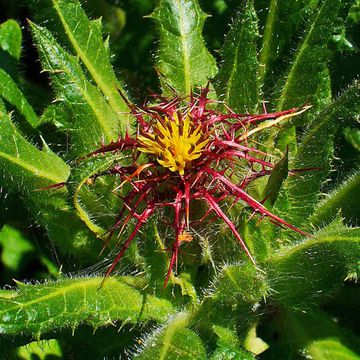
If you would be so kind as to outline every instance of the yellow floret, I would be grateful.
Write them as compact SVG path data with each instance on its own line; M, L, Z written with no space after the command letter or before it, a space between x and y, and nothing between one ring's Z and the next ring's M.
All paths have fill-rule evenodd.
M138 139L141 145L138 149L142 152L155 155L160 165L169 169L174 172L178 171L180 175L184 175L185 167L192 161L199 158L202 152L209 141L209 138L204 139L204 135L201 130L201 125L195 127L189 114L182 118L175 112L171 120L167 117L161 121L159 119L153 127L153 132L141 135Z

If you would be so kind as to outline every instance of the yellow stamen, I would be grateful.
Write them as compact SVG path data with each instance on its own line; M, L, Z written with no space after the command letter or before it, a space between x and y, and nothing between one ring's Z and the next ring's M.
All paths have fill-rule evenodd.
M187 231L183 231L180 235L179 233L179 237L178 239L180 243L185 242L191 242L193 240L193 236L188 232Z
M139 150L142 152L155 155L159 164L169 169L174 172L178 171L180 175L184 175L185 167L192 161L199 158L202 152L209 141L208 137L204 139L204 135L201 130L201 125L195 126L192 121L191 117L187 115L183 118L179 117L175 112L171 120L167 117L161 121L159 119L153 127L153 133L144 134L138 137L140 144Z

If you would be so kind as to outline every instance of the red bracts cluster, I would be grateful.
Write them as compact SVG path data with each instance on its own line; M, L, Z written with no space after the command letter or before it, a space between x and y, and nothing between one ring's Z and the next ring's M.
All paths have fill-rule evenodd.
M251 114L237 114L228 109L226 113L215 109L207 95L209 90L205 87L198 96L193 95L187 100L175 98L170 101L161 98L156 105L139 107L129 103L129 107L136 122L137 132L133 135L127 134L124 138L101 147L88 156L94 156L110 152L128 153L132 160L130 166L116 166L107 172L119 176L120 184L117 189L121 188L126 184L129 189L123 197L123 205L113 226L109 231L109 238L117 231L121 231L127 226L134 226L105 276L109 276L145 222L160 208L172 208L174 237L171 249L171 258L164 285L165 287L175 265L182 242L191 240L188 230L194 220L190 218L190 207L199 201L205 203L207 211L196 221L201 223L211 214L225 222L251 261L255 264L255 260L240 235L236 226L224 211L223 203L234 205L239 202L246 204L263 217L268 217L275 224L284 226L304 235L306 234L266 209L261 203L249 195L246 191L247 186L256 179L270 174L274 166L271 162L267 161L268 155L254 147L251 137L256 133L279 123L306 110L306 108L295 108L275 113ZM239 162L247 165L248 169L241 177L240 183L237 168Z

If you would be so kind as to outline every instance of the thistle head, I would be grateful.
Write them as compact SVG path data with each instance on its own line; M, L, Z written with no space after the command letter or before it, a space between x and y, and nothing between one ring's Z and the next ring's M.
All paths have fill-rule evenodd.
M122 230L131 224L131 219L136 220L129 236L124 242L120 251L107 273L109 275L145 222L159 209L170 208L173 214L171 221L175 236L171 246L172 253L165 281L166 286L177 260L181 244L194 240L188 230L195 222L200 224L212 214L227 225L251 262L255 264L255 260L237 229L237 225L228 216L223 205L227 203L232 206L238 202L248 206L263 217L269 217L273 223L287 227L301 234L306 234L266 209L259 200L252 197L247 193L247 187L254 180L270 174L274 165L265 159L270 155L249 145L253 134L275 125L306 110L296 108L274 113L252 114L237 114L231 111L223 112L209 107L208 88L204 88L198 96L192 96L187 101L176 98L168 101L162 98L157 105L140 107L129 104L132 113L137 123L137 132L133 135L128 135L123 139L103 146L91 155L109 152L131 152L133 161L130 166L116 166L107 172L119 176L120 185L115 189L120 189L127 183L128 192L122 196L123 205L113 226L109 231L109 240L116 230ZM205 204L207 210L199 219L190 219L190 206L199 201ZM249 169L241 175L241 182L238 176L234 177L234 170L239 159L248 164Z

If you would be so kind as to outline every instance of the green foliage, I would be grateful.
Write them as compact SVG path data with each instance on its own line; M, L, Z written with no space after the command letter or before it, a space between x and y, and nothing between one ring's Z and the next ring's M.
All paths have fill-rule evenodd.
M20 27L16 21L12 20L8 20L0 25L0 68L10 74L11 76L16 77L17 75L17 71L16 66L21 54L21 49L22 35Z
M205 348L200 339L195 333L186 327L188 322L188 314L184 313L178 313L166 324L161 328L156 330L145 339L141 349L134 357L136 359L178 359L202 359L206 358L206 353Z
M161 0L151 16L157 23L160 39L158 54L158 68L161 75L162 87L165 93L171 93L169 86L173 88L179 93L189 94L195 86L205 86L208 80L214 77L217 71L216 62L206 48L202 36L202 31L203 25L207 16L201 9L196 0Z
M0 90L0 96L11 104L24 116L27 121L32 127L36 128L40 123L39 119L33 109L24 96L21 91L16 84L12 79L4 70L0 69L0 81L1 85Z
M357 205L357 194L359 193L360 185L360 176L359 171L342 183L339 187L332 191L329 197L318 204L318 205L310 219L311 223L318 226L326 224L340 212L346 218L347 222L352 222L359 218L359 208Z
M21 258L23 256L34 249L33 244L26 239L19 231L8 226L4 226L0 233L0 242L3 248L2 257L2 261L5 266L12 269L16 270L22 265Z
M281 250L269 258L267 266L269 267L268 272L271 286L274 291L273 296L279 302L289 307L298 306L310 299L313 302L317 301L340 285L350 274L357 270L360 253L360 233L359 228L349 228L341 227L335 222L312 237L302 242Z
M38 149L24 138L16 128L11 119L10 115L5 112L5 109L0 109L0 115L1 121L0 125L1 133L1 148L0 157L1 165L4 170L2 181L9 180L10 189L16 191L20 190L23 193L30 193L30 197L37 197L33 191L43 186L66 181L69 174L69 167L59 157L54 154L45 143L42 150Z
M11 278L32 280L15 283L17 288L0 290L0 354L4 359L101 359L105 358L170 359L338 359L359 359L360 345L358 318L352 309L359 306L360 246L359 168L360 160L359 146L360 83L355 79L360 61L359 2L350 0L236 1L160 0L156 1L118 1L26 0L21 6L15 1L4 2L5 16L13 15L19 22L10 19L0 25L0 181L3 210L0 234L2 285L11 283ZM116 190L119 177L107 176L133 160L120 153L95 156L86 156L91 152L134 131L128 107L129 98L139 105L149 100L151 93L159 92L158 81L164 97L184 97L209 84L212 106L247 113L261 112L262 102L268 103L268 111L311 105L307 112L256 138L261 150L272 155L275 166L271 175L257 180L248 191L276 214L308 233L303 236L251 217L247 207L232 207L231 216L257 262L255 266L240 251L228 229L216 224L216 231L198 228L189 230L193 240L181 246L176 274L170 276L168 288L162 286L169 262L168 235L172 228L163 222L163 212L155 214L130 247L120 272L104 279L102 275L136 222L132 221L119 237L108 241L107 232L118 217L128 183ZM20 8L26 11L32 41L38 50L35 56L25 40ZM152 42L156 42L156 80L151 54ZM46 77L37 76L37 55ZM103 263L107 247L116 248ZM224 40L225 21L231 22ZM49 80L53 92L43 83Z
M282 1L274 0L269 1L265 0L260 0L255 3L259 14L262 18L266 16L262 21L264 25L262 47L259 54L259 61L261 65L259 70L260 80L261 84L270 83L274 83L273 73L279 71L275 66L288 50L291 43L297 36L303 20L304 15L312 13L314 6L319 1L315 0L296 0L291 3Z
M108 105L99 89L93 85L87 80L79 62L78 58L65 51L56 41L49 31L42 27L31 23L31 27L34 39L38 47L44 70L50 73L55 91L59 101L63 101L69 109L71 113L71 123L61 124L68 129L74 145L73 152L77 155L82 155L86 154L97 147L99 139L103 139L108 142L116 138L119 124L115 111Z
M277 103L277 109L283 109L300 105L304 103L310 103L317 108L322 102L327 103L331 99L329 72L326 65L331 53L328 47L331 37L334 33L334 24L338 17L340 8L347 2L326 0L320 1L319 9L313 14L313 18L309 23L307 31L298 48L293 62L286 75L280 97ZM348 8L352 1L348 1Z
M259 93L258 72L259 68L257 56L257 41L259 36L258 29L258 21L254 6L253 1L246 1L239 10L227 36L225 42L222 52L223 63L218 75L216 88L219 99L223 100L235 111L240 113L249 112L256 112L259 101Z
M62 24L67 36L73 47L75 53L81 60L84 65L91 75L96 84L108 100L109 104L116 113L121 117L120 114L127 111L127 106L123 99L117 95L117 88L123 92L116 78L110 63L108 49L106 44L103 40L101 20L90 21L77 1L52 0L53 6ZM123 123L121 131L125 130L125 123ZM76 13L76 17L71 15Z
M284 215L294 223L299 225L304 223L312 213L319 199L322 184L324 184L329 173L333 154L333 149L334 139L339 129L350 124L356 119L360 106L360 84L356 81L339 97L313 120L302 138L299 148L296 155L291 164L291 168L296 169L303 169L303 173L293 175L289 177L285 184L283 193L286 200L279 200L279 208L283 207Z
M301 314L298 312L282 314L281 325L279 321L272 331L278 331L278 340L275 346L272 354L268 354L265 359L290 359L297 355L293 350L294 346L302 348L304 356L311 356L312 359L320 360L325 358L332 359L359 359L358 353L360 343L358 338L351 332L343 328L325 313L319 310L314 311L310 314ZM271 336L271 330L266 329L264 336Z
M166 300L157 298L136 289L143 284L134 283L132 278L120 277L111 277L100 286L102 278L95 278L64 279L57 282L38 285L29 285L18 282L19 291L10 298L1 298L1 333L9 335L14 335L20 333L24 335L30 335L34 338L39 338L44 334L53 330L67 327L74 329L80 324L85 323L95 328L106 325L122 319L125 323L140 323L151 320L164 320L172 311L172 305Z
M118 156L107 156L106 159L102 158L91 157L82 161L77 166L73 167L72 171L68 180L68 189L73 200L73 204L79 216L85 223L89 229L99 236L100 236L106 232L106 230L101 228L94 221L86 208L86 204L81 198L81 192L84 186L89 179L96 174L104 172L117 162L124 162L123 156L116 155Z

